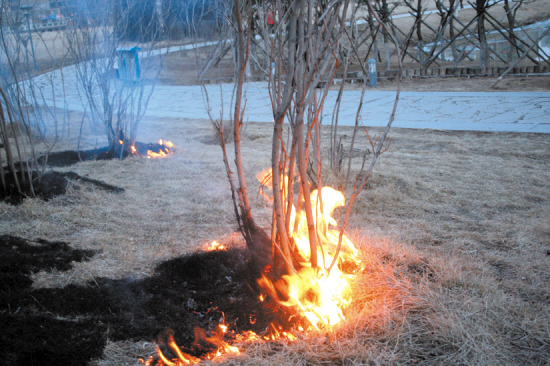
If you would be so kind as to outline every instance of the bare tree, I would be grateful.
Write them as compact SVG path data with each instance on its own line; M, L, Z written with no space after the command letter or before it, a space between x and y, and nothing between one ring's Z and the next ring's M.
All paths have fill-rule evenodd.
M211 34L217 27L220 18L223 19L223 14L227 6L224 1L212 0L168 0L161 3L166 34L171 38L181 38L182 36L197 37L204 37Z
M407 39L404 51L405 52L414 32L416 31L418 52L418 60L422 65L425 61L424 42L422 31L422 18L424 13L422 0L417 0L416 5L412 2L407 0L404 1L407 7L411 9L411 15L414 16L415 21L406 39Z
M48 153L68 129L67 120L67 111L56 107L57 102L61 108L64 101L58 100L54 90L58 81L43 76L38 83L36 77L39 73L52 68L59 68L65 65L66 60L50 50L46 41L26 24L27 28L22 32L23 19L20 8L9 2L2 1L0 7L0 155L2 155L2 187L5 192L10 191L32 197L36 195L35 185L40 183L46 166ZM8 186L4 169L4 162L14 184L14 191ZM40 165L37 150L38 145L44 158ZM41 47L40 57L35 57L34 47ZM54 103L53 107L49 104L50 100Z
M143 13L139 0L125 1L106 2L106 7L99 9L95 8L92 3L84 3L83 9L88 11L86 18L95 20L67 28L66 35L69 52L76 61L75 65L82 104L90 113L94 122L103 125L108 140L110 156L121 158L131 154L136 140L139 124L147 108L149 99L154 89L154 84L150 80L155 78L160 70L160 53L155 53L155 48L160 36L160 30L158 18L150 6L150 13Z
M310 270L328 273L337 260L341 242L334 246L329 253L325 252L322 245L324 238L322 225L317 219L319 204L323 212L323 204L321 195L322 181L321 134L322 112L329 88L341 63L339 50L348 27L347 23L356 4L350 0L330 2L297 0L287 3L282 1L245 3L235 0L233 23L238 76L234 101L234 130L236 182L234 180L223 137L223 120L218 120L218 130L222 136L222 149L232 192L237 221L250 250L262 270L269 263L272 267L275 278L284 274L303 273ZM273 194L273 219L271 235L267 235L254 223L244 171L240 134L243 112L247 104L243 97L243 87L253 34L250 20L260 8L266 10L269 5L278 21L272 29L259 19L257 28L266 44L265 52L272 67L269 77L269 89L274 119L270 180ZM309 255L304 256L295 245L295 224L292 214L295 209L304 213L309 245ZM387 129L377 144L373 143L374 158L366 173L357 178L352 200L363 188L378 157L386 146ZM289 139L284 138L283 130L289 130ZM385 31L391 34L387 26L379 19ZM358 44L356 40L350 43Z

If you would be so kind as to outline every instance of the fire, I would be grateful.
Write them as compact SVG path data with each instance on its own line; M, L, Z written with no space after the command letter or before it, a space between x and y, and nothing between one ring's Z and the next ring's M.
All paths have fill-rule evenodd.
M169 148L171 148L175 145L173 143L169 141L164 141L164 143L162 139L159 140L159 145L164 145Z
M156 147L155 145L155 151L151 150L147 150L147 156L150 160L150 158L165 157L169 154L173 153L174 152L170 149L174 147L174 145L172 142L168 141L164 141L160 138Z
M205 245L204 249L207 251L227 251L227 249L226 247L215 240L214 240L209 244L211 245L205 244Z
M350 282L355 276L354 271L360 266L359 251L346 235L340 236L333 214L336 209L345 205L344 194L330 187L322 187L320 196L318 191L314 189L309 198L313 206L318 246L318 268L312 268L310 264L311 254L308 231L307 219L304 211L297 212L293 204L289 233L294 244L294 253L296 273L287 274L275 279L270 278L272 267L265 268L264 275L257 281L263 292L258 299L264 303L269 298L284 306L294 309L296 313L300 314L303 321L295 320L300 318L293 315L290 319L293 325L292 329L285 329L272 323L269 327L269 331L262 335L249 331L238 334L231 333L229 339L241 344L259 341L285 340L292 341L298 339L300 333L320 330L329 331L344 319L343 309L351 302ZM199 328L195 328L195 341L193 345L207 344L216 350L203 357L210 359L226 354L240 354L239 348L230 345L223 339L228 333L228 326L222 321L213 337L207 337L205 331ZM202 360L181 352L171 336L167 344L178 357L170 360L157 348L159 359L157 365L181 365L194 364ZM272 191L271 171L264 171L257 176L263 186ZM228 250L216 240L205 246L205 251ZM288 188L288 177L282 176L282 184ZM249 319L251 324L256 324L256 316L251 314ZM263 191L265 200L272 203L272 198ZM142 363L149 364L153 362L152 358ZM339 239L342 242L338 251ZM331 266L336 255L335 265Z
M340 231L336 228L337 222L332 216L335 209L345 205L345 198L342 193L330 187L323 187L319 198L317 190L312 192L310 198L312 206L316 208L314 215L317 232L319 250L317 254L319 266L315 269L311 267L310 262L311 255L309 242L307 222L305 212L295 213L295 207L291 207L297 218L297 226L292 225L295 221L291 220L290 234L296 246L296 250L300 267L296 273L284 275L274 282L264 275L258 282L265 292L284 306L292 307L299 311L309 322L309 326L314 329L329 328L344 319L342 309L350 303L349 284L354 274L345 274L341 269L347 264L351 264L353 269L361 262L358 258L359 251L347 236L343 234L340 252L336 263L329 273L328 269L332 262L337 250Z
M198 327L194 329L195 335L195 340L192 345L192 348L198 348L215 349L200 358L195 357L182 351L176 343L172 334L169 334L167 344L176 358L169 358L163 353L158 345L155 345L157 350L158 360L155 366L174 366L191 365L199 363L204 359L211 360L226 355L238 355L241 353L238 347L229 344L223 339L229 329L226 324L220 323L217 328L215 334L209 337L204 330ZM236 343L242 345L260 341L271 341L283 339L289 341L293 341L299 339L296 335L290 332L285 331L271 323L270 328L271 332L267 335L261 336L252 331L244 331L232 337ZM152 356L147 360L139 359L141 363L148 366L153 365L154 359Z
M174 144L169 141L164 141L161 139L155 144L151 143L147 145L138 143L138 147L131 145L130 148L131 154L139 157L141 151L141 154L145 154L145 150L148 159L153 158L165 157L168 155L173 153ZM123 144L122 139L118 143Z
M228 327L225 323L220 323L214 335L209 337L204 330L198 327L195 328L195 340L192 346L198 349L215 349L207 354L203 357L210 360L225 354L240 354L238 347L229 345L224 339L224 335L228 332ZM156 348L159 359L156 365L177 366L197 364L203 360L193 356L182 351L176 343L172 334L169 334L167 344L177 358L169 359L160 349L156 344ZM244 333L239 336L239 341L244 342L250 340L255 340L259 337L253 332ZM147 365L153 365L154 358L150 358L146 361L140 358L140 363Z
M152 158L161 157L165 157L168 155L162 150L161 149L158 153L151 151L153 150L148 150L147 153L148 158L154 157Z

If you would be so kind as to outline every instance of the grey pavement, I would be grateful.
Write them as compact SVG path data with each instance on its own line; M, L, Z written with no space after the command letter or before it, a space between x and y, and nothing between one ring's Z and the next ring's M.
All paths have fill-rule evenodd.
M393 126L407 128L424 128L448 130L528 132L550 133L550 92L402 92ZM204 101L204 94L198 86L177 87L173 86L158 86L152 96L147 114L156 116L198 118L208 118ZM395 92L368 90L365 95L361 116L362 123L367 126L386 126L395 100ZM253 122L272 122L273 118L267 86L265 82L247 84L245 97L246 105L245 120ZM211 110L214 117L219 117L223 107L224 117L228 119L232 111L230 106L233 84L223 84L221 92L220 85L207 85ZM354 126L361 91L344 91L339 118L339 125ZM325 104L324 124L330 123L338 91L330 91Z
M528 132L550 133L550 92L402 92L393 127L451 130ZM161 117L208 118L204 94L199 86L155 86L145 115ZM42 92L48 105L70 109L84 111L76 78L76 68L73 66L34 78L35 85L43 88ZM368 90L365 95L361 116L362 123L366 126L382 126L386 125L390 115L395 97L395 92ZM246 107L245 120L253 122L272 122L273 118L268 90L266 82L246 83ZM233 84L218 85L210 84L206 86L209 96L211 113L217 119L222 111L227 120L232 112L230 107ZM339 118L339 125L354 125L361 91L344 91ZM330 91L325 104L323 120L325 124L329 124L338 91Z

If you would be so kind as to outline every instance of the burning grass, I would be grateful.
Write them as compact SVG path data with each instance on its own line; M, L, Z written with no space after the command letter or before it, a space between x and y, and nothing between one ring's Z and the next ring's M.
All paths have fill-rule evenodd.
M393 148L382 157L366 192L356 202L349 235L359 249L362 266L351 286L354 300L344 310L345 320L330 332L312 331L296 335L297 339L260 340L252 342L233 340L231 344L239 348L240 355L227 354L202 363L245 364L451 364L543 364L549 362L550 262L550 213L548 197L550 190L550 139L547 135L399 130L392 130ZM60 288L110 280L141 280L152 276L158 263L200 250L214 239L229 249L243 247L239 236L234 234L235 223L219 148L200 141L212 133L209 121L167 120L144 122L139 139L151 142L168 135L179 149L166 159L133 159L83 162L70 167L72 172L125 189L121 194L108 193L84 182L75 182L66 195L45 202L31 199L16 207L0 203L0 233L33 239L38 237L69 242L73 248L100 251L86 262L76 262L71 270L42 270L32 275L33 289ZM243 150L249 183L254 181L254 175L270 164L270 124L249 124ZM99 365L137 365L137 358L155 354L153 339L114 339L109 338L103 356L92 363ZM251 195L260 227L268 228L271 212L258 196ZM187 324L177 324L173 322L177 344L191 344L182 335ZM325 183L337 185L341 180L337 172L328 172ZM75 140L68 139L55 147L58 151L75 147ZM96 143L94 135L87 135L84 148L92 149Z

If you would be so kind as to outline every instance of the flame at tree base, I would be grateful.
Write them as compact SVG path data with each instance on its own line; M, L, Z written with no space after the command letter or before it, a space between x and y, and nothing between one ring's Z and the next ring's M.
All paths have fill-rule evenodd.
M345 205L345 198L343 193L330 187L323 187L319 196L317 189L310 194L311 207L313 207L314 225L316 229L317 249L317 268L311 268L311 253L307 219L304 211L296 213L296 208L292 206L289 232L291 241L294 245L293 256L295 260L296 273L287 274L274 279L264 274L258 283L268 295L281 304L292 308L310 322L304 329L322 329L327 330L344 319L343 310L351 301L351 295L349 291L349 283L355 277L353 273L360 266L359 251L349 238L337 229L337 222L332 216L335 209ZM264 171L256 177L269 186L271 182L271 171ZM287 176L282 176L281 183L287 186L288 180Z
M157 365L182 365L195 364L204 359L212 359L225 354L240 354L238 347L231 346L228 342L244 343L262 341L271 341L283 339L290 341L297 339L297 335L320 331L330 332L336 325L344 320L344 308L352 302L350 283L355 277L355 273L360 267L359 251L346 235L340 234L336 221L332 216L335 209L344 205L345 201L343 194L329 187L324 187L320 198L315 190L310 198L314 211L318 250L317 257L319 265L313 269L310 264L311 256L305 212L296 213L293 206L292 210L290 230L293 247L293 256L296 273L277 276L268 265L261 278L257 282L263 293L259 296L259 300L265 304L273 304L288 309L292 315L287 319L281 319L280 323L288 325L284 327L273 323L260 335L251 331L243 332L237 334L233 331L228 332L228 325L220 323L214 335L208 337L203 329L196 328L195 333L195 341L192 347L209 350L198 358L184 352L178 347L171 334L167 343L174 357L167 357L158 347L158 358ZM208 251L227 250L224 246L214 241L210 246L204 248ZM150 366L154 362L152 358L142 362ZM334 258L336 258L334 266L329 270ZM266 182L265 176L261 179Z

